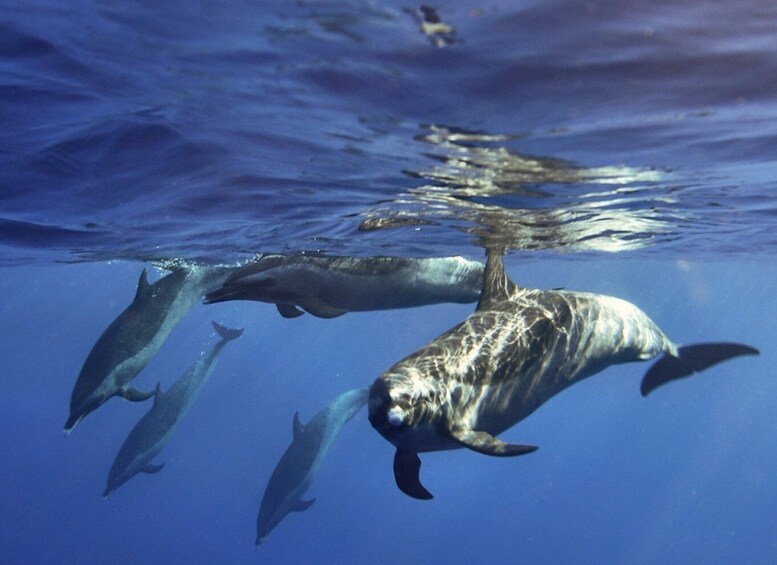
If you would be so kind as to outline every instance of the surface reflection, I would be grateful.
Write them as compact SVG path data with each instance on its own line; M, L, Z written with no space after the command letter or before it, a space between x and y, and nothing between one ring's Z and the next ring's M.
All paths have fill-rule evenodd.
M672 208L675 199L663 187L668 175L662 171L621 166L586 167L561 159L518 154L508 146L517 136L473 132L441 125L429 125L416 140L431 147L423 153L437 164L417 171L405 172L422 183L406 191L393 201L372 208L365 213L359 229L364 231L445 223L509 249L554 249L617 252L636 249L649 245L657 238L671 239L680 219Z

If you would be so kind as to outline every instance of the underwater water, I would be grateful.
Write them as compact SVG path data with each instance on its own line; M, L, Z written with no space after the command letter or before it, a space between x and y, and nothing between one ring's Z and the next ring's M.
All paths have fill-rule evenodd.
M428 8L397 2L130 2L10 2L0 5L0 306L2 313L0 423L0 548L5 563L223 563L546 562L581 563L772 563L777 550L774 351L777 146L777 7L763 2L440 2ZM638 385L649 363L613 366L557 396L500 437L541 447L527 457L496 459L462 449L423 454L423 483L436 495L433 501L410 500L393 484L393 447L371 428L364 408L342 429L306 495L317 500L307 511L289 514L255 550L256 520L265 485L291 439L295 411L305 423L342 392L367 386L387 368L464 319L475 306L461 303L285 320L271 304L239 301L192 307L133 384L144 390L169 387L217 341L211 320L246 332L221 353L211 378L156 462L166 463L158 474L140 474L102 500L112 462L130 430L151 406L113 398L91 414L66 438L62 433L75 380L97 338L133 299L142 268L175 258L207 265L234 264L264 252L484 258L484 247L507 248L506 270L519 285L608 293L639 305L676 342L736 341L757 346L762 355L733 360L641 398Z

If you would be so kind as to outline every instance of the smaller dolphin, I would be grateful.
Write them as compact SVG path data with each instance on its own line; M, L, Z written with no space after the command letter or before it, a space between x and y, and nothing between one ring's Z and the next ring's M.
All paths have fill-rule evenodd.
M142 270L134 300L108 327L98 339L89 354L75 383L71 398L69 417L63 429L68 435L80 420L114 396L119 396L132 401L143 401L154 395L154 391L142 392L128 385L151 360L173 329L206 292L220 286L235 267L201 267L197 266L177 269L152 284L148 282L147 269Z
M124 442L111 468L103 497L106 497L138 473L157 473L165 464L153 465L152 461L165 447L179 426L181 421L209 378L215 366L218 354L227 343L242 335L243 329L229 329L213 322L214 328L222 338L163 394L159 383L155 390L153 407L137 423Z
M368 389L346 391L314 416L308 424L302 425L296 412L293 421L293 441L281 457L268 482L261 504L257 522L257 532L256 545L260 545L274 528L291 512L306 510L316 499L302 500L303 496L311 484L329 449L342 428L367 402Z
M267 254L237 270L225 281L222 287L206 295L205 304L234 300L251 300L274 303L282 316L292 318L302 315L301 309L321 318L333 318L352 311L367 311L413 307L446 302L469 303L478 301L482 285L484 267L482 263L458 257L427 258L370 257L366 258Z

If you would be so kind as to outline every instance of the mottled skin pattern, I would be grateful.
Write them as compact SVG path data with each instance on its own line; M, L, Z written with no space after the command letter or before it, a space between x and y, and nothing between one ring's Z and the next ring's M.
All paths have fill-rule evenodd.
M252 300L278 304L280 312L288 317L294 317L294 311L287 308L299 307L316 316L327 318L338 316L350 311L364 311L411 307L444 302L468 303L478 301L483 277L483 264L457 257L407 259L394 257L347 257L265 255L241 268L228 278L221 288L207 295L204 302L211 303L232 300Z
M496 435L526 417L547 400L569 386L613 364L652 358L660 353L676 351L675 346L643 312L628 302L612 297L577 292L530 290L510 285L501 298L491 301L460 324L392 367L380 377L390 389L393 404L406 415L403 428L391 431L387 438L398 447L419 452L461 447L460 443L440 431L449 428L452 423Z
M643 396L669 381L689 375L736 356L758 354L756 348L736 343L705 343L678 348L639 308L621 299L589 293L519 288L505 274L500 253L489 253L478 310L460 324L387 370L374 382L370 390L369 419L374 428L397 448L393 468L398 487L411 497L426 499L433 497L419 482L419 453L463 447L494 456L513 456L534 452L534 446L508 444L493 437L517 423L565 388L614 364L650 359L665 354L646 374L641 386Z

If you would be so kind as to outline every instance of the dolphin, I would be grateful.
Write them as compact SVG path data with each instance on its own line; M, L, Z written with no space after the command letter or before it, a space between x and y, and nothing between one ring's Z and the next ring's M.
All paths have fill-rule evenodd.
M417 499L433 498L419 480L420 460L418 453L464 447L492 456L517 456L537 450L536 446L508 444L494 437L526 417L558 392L612 365L662 356L644 376L641 389L644 397L659 386L737 356L758 354L758 349L739 343L707 343L681 347L672 342L644 312L627 301L608 296L582 292L525 289L514 284L505 274L501 253L489 252L482 294L476 311L458 325L381 374L370 387L369 419L373 427L397 448L394 459L395 481L402 492Z
M113 396L119 396L132 401L143 401L154 395L154 391L142 392L128 385L151 360L172 330L205 293L221 285L235 267L194 267L178 268L152 284L148 282L147 268L142 271L134 300L108 327L98 339L89 354L76 381L71 397L70 414L63 429L68 435L78 422Z
M165 447L178 428L187 411L197 398L202 388L208 380L216 364L217 358L224 345L242 335L243 329L230 329L213 322L213 326L221 338L210 350L203 354L201 358L163 394L159 383L154 393L153 407L138 421L122 445L111 468L103 497L107 497L118 488L140 472L156 473L162 469L164 464L155 465L151 462Z
M333 318L349 312L404 308L447 302L462 303L476 302L479 298L484 268L482 263L459 257L427 258L370 257L366 258L266 254L236 271L226 280L222 287L205 295L205 304L234 300L251 300L274 303L282 316L292 318L302 315L304 310L320 318Z
M313 417L308 424L302 425L296 412L293 421L293 441L284 453L273 471L265 490L258 516L256 546L260 545L274 528L291 512L306 510L316 499L304 500L302 498L312 482L328 451L344 425L366 404L368 388L357 390L351 390L342 394Z

